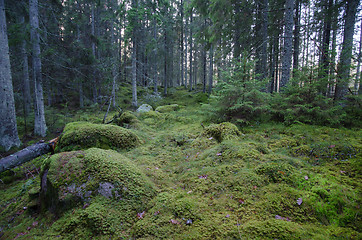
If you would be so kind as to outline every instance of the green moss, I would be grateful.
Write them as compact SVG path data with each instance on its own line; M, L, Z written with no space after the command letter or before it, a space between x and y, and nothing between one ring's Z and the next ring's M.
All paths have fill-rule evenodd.
M132 148L138 145L140 141L138 137L132 132L124 128L112 125L99 124L95 124L83 122L74 122L66 125L62 135L56 149L56 152L67 151L72 150L76 150L93 147L104 148L102 149L118 148L125 149Z
M120 117L115 119L114 123L119 126L124 127L132 127L137 128L137 127L139 124L140 123L138 119L132 112L128 111L124 112L123 112Z
M132 162L122 155L112 150L105 150L93 148L84 151L66 152L53 155L49 160L44 163L43 172L46 176L47 182L46 186L43 184L42 188L47 190L42 197L43 204L55 212L63 207L67 207L82 200L87 201L98 194L121 201L131 201L136 205L142 204L142 202L152 197L155 191L153 185L142 172L141 173Z
M268 162L260 164L255 170L257 174L263 174L267 176L270 182L275 183L281 182L292 183L294 182L294 178L295 168L289 164L288 163L280 162Z
M241 137L241 133L235 125L229 122L222 122L224 123L217 124L213 124L204 129L202 136L215 138L218 142L222 142L224 140L234 139L239 137L240 135Z
M166 105L157 107L155 110L156 112L165 113L179 110L180 106L177 104L172 104L170 105Z

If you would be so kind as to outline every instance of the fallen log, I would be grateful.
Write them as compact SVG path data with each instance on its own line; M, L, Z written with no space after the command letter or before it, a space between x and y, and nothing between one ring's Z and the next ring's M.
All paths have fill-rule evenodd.
M42 155L46 154L50 152L53 152L58 139L59 138L56 138L48 142L41 141L25 148L15 153L1 159L0 160L0 173L13 168L38 157Z

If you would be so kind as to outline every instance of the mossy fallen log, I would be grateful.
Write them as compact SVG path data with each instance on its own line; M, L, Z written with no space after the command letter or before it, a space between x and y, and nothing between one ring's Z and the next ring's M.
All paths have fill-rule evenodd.
M13 168L31 160L35 158L53 151L53 147L56 141L55 139L48 142L39 142L25 148L15 153L1 159L0 160L0 173Z

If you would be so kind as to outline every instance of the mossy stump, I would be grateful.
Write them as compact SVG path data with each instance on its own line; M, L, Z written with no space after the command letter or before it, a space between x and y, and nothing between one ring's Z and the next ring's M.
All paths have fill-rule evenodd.
M95 148L91 148L83 151L76 151L59 153L54 155L45 161L42 166L41 185L41 200L42 210L47 209L56 214L61 212L76 205L80 202L89 202L96 196L101 195L109 199L113 199L117 201L126 201L141 207L143 203L148 201L154 196L155 192L154 186L142 172L128 159L121 154L111 150L106 150Z
M134 133L129 130L115 125L95 124L83 122L74 122L66 125L55 152L70 151L84 149L94 147L105 149L129 149L138 146L140 142L139 138Z

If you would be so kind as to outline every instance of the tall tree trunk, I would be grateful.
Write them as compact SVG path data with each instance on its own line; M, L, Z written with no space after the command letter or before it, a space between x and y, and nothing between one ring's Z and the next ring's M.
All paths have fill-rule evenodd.
M7 152L11 147L16 146L20 146L21 143L18 136L15 109L12 80L10 64L9 52L7 32L6 23L5 11L4 0L0 0L0 66L0 84L1 88L0 101L0 146L4 147Z
M180 6L181 18L181 29L180 33L181 37L180 39L181 55L181 72L180 70L181 78L181 85L184 85L184 22L183 24L184 17L183 0L181 0Z
M31 107L31 98L30 87L29 72L28 65L29 67L28 60L28 56L26 48L26 41L27 40L23 39L21 45L21 52L23 63L22 67L23 89L23 96L24 108L25 118L30 115ZM22 25L22 29L25 33L25 29L24 16L21 16L20 22L23 26Z
M95 7L93 2L91 5L91 32L92 36L91 41L91 45L93 57L96 59L97 58L96 53L95 34ZM92 78L93 84L92 88L93 94L93 103L97 103L97 91L96 74L95 68L93 66L92 73Z
M361 78L360 69L362 57L362 21L361 19L360 34L360 39L359 46L358 57L357 62L358 60L356 76L354 87L355 89L355 94L357 95L359 91L360 88L361 90Z
M322 47L320 67L321 69L319 74L319 78L322 84L321 85L319 91L320 93L325 94L328 90L328 77L329 73L330 55L329 49L330 43L331 27L333 0L326 0L322 3L324 4L325 20L324 18L322 37Z
M294 23L295 21L294 32L294 42L293 61L293 72L299 68L299 57L300 33L300 0L296 0L295 7L295 16Z
M157 94L158 92L158 75L157 52L158 47L157 40L157 27L156 20L154 20L154 29L153 36L155 47L154 45L153 54L153 69L154 93Z
M185 66L184 79L185 89L187 89L187 76L188 70L187 72L188 52L188 39L187 28L185 31L185 60L184 64ZM186 28L188 25L188 19L186 16L185 23Z
M292 54L293 22L293 18L294 0L286 0L285 8L284 23L285 21L284 40L283 52L282 67L282 75L280 83L280 88L282 88L286 86L289 81L290 77Z
M193 26L192 27L193 19L193 13L191 8L190 15L190 37L189 35L190 43L190 47L189 62L189 66L190 70L189 75L189 85L191 91L193 88L193 83L192 79L193 73L193 54L193 34L192 30Z
M261 27L262 31L262 42L261 61L261 76L264 80L267 76L267 51L268 31L268 0L263 0L262 7L262 23Z
M115 39L117 39L117 36L115 36L114 27L114 23L112 19L111 22L111 49L113 54L112 61L113 66L112 69L112 79L113 77L112 86L112 92L111 90L112 101L113 107L116 107L116 90L117 86L118 68L119 64L118 63L118 48L117 50L118 45Z
M30 0L29 5L29 14L31 31L32 51L33 76L35 88L35 108L34 133L35 135L46 136L46 132L47 128L45 120L43 91L42 82L41 62L40 55L40 41L39 30L38 7L38 0Z
M267 12L268 6L268 0L258 0L257 2L256 27L255 26L256 33L255 31L256 37L256 62L255 71L257 79L265 79L267 75L267 42L268 34L267 36L268 18Z
M211 46L209 52L209 77L208 92L210 95L212 91L213 81L213 55L214 53L213 46Z
M335 99L343 99L347 95L351 63L352 48L353 44L354 27L356 18L356 14L359 3L359 0L347 0L347 6L345 19L345 23L343 39L342 49L340 57L340 60L338 68L338 72L337 83L335 93Z
M205 43L202 51L202 59L203 71L202 69L203 77L203 93L206 93L206 80L207 76L206 73L207 57L206 55L206 51L205 47L206 49Z
M164 45L165 49L164 64L164 95L167 95L168 81L168 50L167 35L167 31L165 28L164 33Z
M132 105L133 107L137 107L138 106L137 97L137 77L136 60L136 44L135 39L133 39L132 56ZM133 38L135 38L134 36Z

